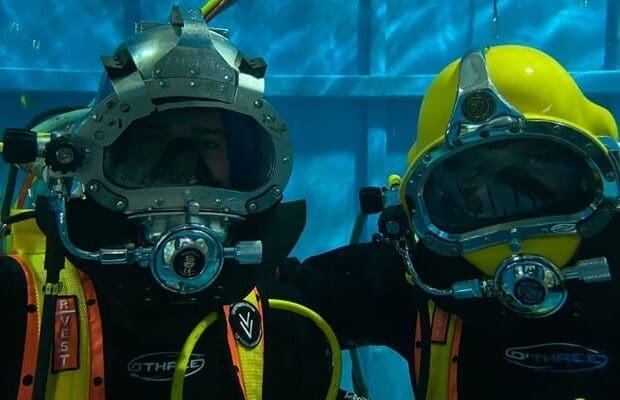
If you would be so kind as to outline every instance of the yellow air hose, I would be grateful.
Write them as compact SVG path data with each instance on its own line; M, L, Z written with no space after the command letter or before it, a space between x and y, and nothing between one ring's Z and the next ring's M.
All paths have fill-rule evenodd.
M209 314L195 326L186 339L176 363L172 381L171 400L183 400L183 387L185 375L190 358L194 348L200 338L206 329L214 323L218 319L218 315L214 312Z
M338 393L339 383L341 378L342 368L341 350L335 334L331 328L327 323L320 315L308 308L299 304L285 300L275 299L269 299L269 304L270 308L294 313L309 319L320 329L325 336L330 347L332 358L332 368L333 368L326 400L335 400ZM198 341L206 329L218 319L216 312L212 312L199 322L190 333L184 344L176 364L172 382L171 400L183 400L183 389L185 374L192 353Z
M282 310L294 313L312 320L325 336L330 347L332 358L332 368L333 368L328 391L326 396L326 400L335 400L337 396L342 372L342 363L340 346L335 334L329 325L319 314L308 308L297 303L278 299L269 299L269 308Z
M208 0L201 8L201 13L203 17L207 16L222 0Z

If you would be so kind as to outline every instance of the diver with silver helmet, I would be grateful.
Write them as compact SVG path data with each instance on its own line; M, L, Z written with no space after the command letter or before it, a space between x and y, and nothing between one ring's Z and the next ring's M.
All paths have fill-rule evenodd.
M295 302L300 293L270 277L275 267L287 256L301 233L305 220L305 202L282 203L282 194L291 173L292 157L286 125L263 97L266 65L262 59L248 59L228 41L226 31L209 28L204 21L224 2L212 0L200 11L172 7L169 23L139 23L134 35L118 47L113 57L103 57L105 72L100 90L90 107L49 115L28 129L6 129L3 140L3 160L36 175L38 192L33 209L13 210L12 215L3 215L4 252L0 269L5 321L13 329L1 331L5 354L0 391L9 399L116 399L121 398L182 399L206 398L227 399L343 398L347 393L339 390L340 350L333 331L317 313Z
M284 281L300 288L306 294L307 304L320 312L339 334L341 341L388 345L408 360L411 379L417 399L612 399L619 390L617 377L620 352L617 340L619 281L616 275L620 257L615 241L619 233L620 166L617 124L609 111L586 98L568 72L550 56L529 46L505 45L469 52L443 69L431 84L420 108L416 141L408 153L405 176L390 176L389 188L377 192L380 204L397 192L400 198L383 208L374 242L340 248L299 263L291 262L280 271ZM339 293L364 293L364 296L333 298L336 289ZM316 291L316 282L329 282L328 289ZM369 191L360 192L368 203Z

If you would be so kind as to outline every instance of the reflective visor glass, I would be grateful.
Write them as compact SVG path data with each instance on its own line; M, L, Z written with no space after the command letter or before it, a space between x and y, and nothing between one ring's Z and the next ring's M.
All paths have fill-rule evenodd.
M591 204L601 187L599 176L577 152L559 143L543 139L521 138L484 143L467 149L447 158L435 165L424 185L422 196L428 216L433 224L445 232L459 234L499 224L534 218L574 214L582 211ZM408 193L408 202L412 202L414 193Z
M259 188L272 174L274 163L274 148L269 134L252 117L226 110L207 108L183 108L154 113L133 122L114 143L105 149L104 172L109 180L119 186L131 189L195 185L223 188L242 191L249 191Z

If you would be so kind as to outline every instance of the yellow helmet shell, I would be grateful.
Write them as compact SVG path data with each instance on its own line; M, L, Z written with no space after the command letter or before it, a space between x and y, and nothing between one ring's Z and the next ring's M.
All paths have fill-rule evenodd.
M487 66L491 80L501 95L528 119L545 120L562 123L580 130L593 137L600 136L610 136L618 139L618 130L614 119L609 111L586 98L570 74L554 59L542 51L529 47L517 45L503 45L489 48L486 54ZM422 102L419 115L416 141L409 151L407 159L409 166L430 148L443 141L456 98L459 75L460 60L456 60L443 69L432 83Z
M586 98L570 74L554 59L542 51L529 47L517 45L503 45L489 48L485 54L489 76L500 95L528 120L541 120L559 123L576 129L603 147L598 136L619 137L616 122L609 111ZM460 60L456 60L443 69L433 81L422 102L419 115L416 141L410 149L407 156L408 173L427 152L443 142L457 97ZM554 237L524 239L521 250L546 257L556 265L560 267L566 264L574 254L580 242L579 236L574 234ZM511 254L510 247L504 243L462 255L487 275L492 275L500 262ZM404 200L405 193L403 185L401 195Z

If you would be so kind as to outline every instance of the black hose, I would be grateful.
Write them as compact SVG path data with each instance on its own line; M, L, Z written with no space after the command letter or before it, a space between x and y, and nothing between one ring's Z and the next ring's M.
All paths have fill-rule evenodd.
M2 223L7 224L12 224L36 217L36 212L34 211L27 211L17 214L8 216L2 219Z

